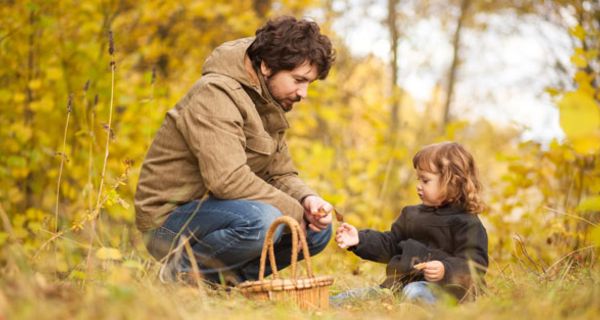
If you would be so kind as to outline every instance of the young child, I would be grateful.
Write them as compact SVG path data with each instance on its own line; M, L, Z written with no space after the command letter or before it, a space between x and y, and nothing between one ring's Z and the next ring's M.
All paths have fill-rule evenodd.
M488 241L486 231L478 217L484 206L480 196L481 187L473 157L460 144L453 142L444 142L423 147L413 158L413 163L418 179L417 192L423 204L405 207L399 217L392 225L390 231L358 230L352 225L344 223L336 231L336 241L341 248L346 248L363 259L379 262L387 263L386 279L380 286L391 289L395 292L401 290L406 299L433 303L437 300L434 288L439 287L462 300L473 286L473 275L484 276L488 263ZM354 294L342 293L339 298L353 296Z

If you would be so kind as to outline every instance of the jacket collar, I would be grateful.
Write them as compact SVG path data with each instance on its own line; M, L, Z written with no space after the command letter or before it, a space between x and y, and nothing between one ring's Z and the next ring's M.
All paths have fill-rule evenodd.
M241 84L244 89L253 101L267 131L271 133L276 133L289 128L283 108L273 99L260 72L257 72L253 66L246 52L248 48L254 40L254 38L245 38L227 42L215 49L205 62L203 68L203 75L214 73L223 75L234 79Z
M265 80L262 74L254 68L253 68L247 72L251 73L250 77L258 80L260 86L257 88L245 87L247 92L250 96L255 104L257 110L263 121L263 124L266 130L271 133L275 133L289 129L289 124L286 118L284 109L271 95L269 91Z
M461 205L453 204L448 204L437 207L429 206L423 205L425 204L420 204L419 207L423 212L429 212L434 213L440 215L452 215L456 214L465 213L466 211Z

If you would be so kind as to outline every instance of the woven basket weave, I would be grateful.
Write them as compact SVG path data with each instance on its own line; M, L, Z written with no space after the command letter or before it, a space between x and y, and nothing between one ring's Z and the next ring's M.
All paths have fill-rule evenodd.
M328 288L333 282L333 277L329 276L314 276L312 269L311 261L307 243L298 223L292 218L283 216L276 219L270 227L267 233L263 247L260 260L259 278L258 281L247 281L237 285L243 295L251 299L266 301L291 301L295 303L300 307L306 309L326 309L329 305L329 295ZM281 224L287 224L291 230L292 238L292 246L291 269L292 278L280 278L276 265L273 243L273 235L276 229ZM297 277L298 236L300 239L306 264L307 277ZM264 275L267 252L268 252L272 273L272 278L268 280L264 280Z

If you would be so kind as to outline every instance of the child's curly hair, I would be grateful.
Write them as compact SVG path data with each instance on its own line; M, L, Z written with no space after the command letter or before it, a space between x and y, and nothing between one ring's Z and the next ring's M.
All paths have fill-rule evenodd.
M446 199L445 203L455 203L462 206L471 213L477 214L484 210L485 205L480 196L482 188L479 178L479 174L472 155L461 145L455 142L444 142L426 146L416 153L413 159L413 168L439 174L441 191L445 194Z

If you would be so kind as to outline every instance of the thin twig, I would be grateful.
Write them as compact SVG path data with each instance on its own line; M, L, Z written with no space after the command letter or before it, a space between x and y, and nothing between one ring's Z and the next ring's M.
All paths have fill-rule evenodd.
M116 64L114 60L114 47L113 32L109 30L109 53L111 57L110 65L111 69L111 95L109 105L109 117L107 127L107 135L105 147L105 152L99 188L97 198L97 202L94 211L98 213L100 212L100 204L105 176L108 159L109 155L109 146L111 138L112 122L112 117L114 100L115 82L115 76ZM93 248L93 240L95 239L96 225L96 219L92 220L92 229L90 237L90 246L87 258L89 267L91 258L91 252Z
M85 219L78 224L71 227L70 230L76 231L82 228L87 222L91 221L95 221L99 214L99 209L105 204L108 199L108 194L102 198L97 209L87 215ZM54 235L49 239L44 242L39 248L34 256L34 258L42 251L51 243L58 238L62 237L65 233L65 229L57 233L50 233ZM124 173L119 177L112 187L116 191L122 183L126 180L129 174L129 170L132 162L126 162L127 166Z
M2 220L4 226L4 230L14 239L12 240L17 240L16 235L13 229L9 218L8 215L0 203L0 217Z
M202 279L200 273L197 262L195 258L195 255L189 243L189 239L187 239L184 235L182 238L186 252L190 261L191 266L192 270L192 278L196 284L199 289L201 288Z
M57 238L61 238L68 241L76 244L82 247L86 247L87 245L87 244L64 236L64 234L67 232L63 232L59 234ZM53 235L57 235L58 234L47 230L41 229L40 228L40 232L41 232Z
M106 170L107 163L109 155L109 147L111 136L112 117L114 100L115 76L115 72L116 66L114 61L111 57L111 96L109 106L109 116L107 128L107 137L105 147L105 153L102 172L101 173L101 177L99 189L97 199L96 208L99 205L101 197ZM110 32L111 45L109 49L112 57L113 50L112 41L112 32Z
M542 273L545 273L546 271L543 266L535 262L528 252L525 246L523 241L520 236L521 235L515 234L513 237L516 241L522 254L525 256L534 267L542 269ZM539 274L536 269L537 276L541 275Z
M557 266L557 265L565 259L578 252L599 247L598 245L591 245L586 247L585 247L572 251L569 253L565 255L556 261L549 267L548 268L546 272L550 272L550 270Z
M67 117L65 126L64 131L61 158L57 183L56 192L55 217L55 232L58 232L59 228L59 212L60 192L60 188L62 175L65 159L67 159L66 152L66 142L71 112L72 110L72 100L73 96L71 93L68 98L67 109Z
M580 220L589 224L594 227L600 227L600 224L596 223L582 217L576 215L568 214L569 213L559 211L559 210L544 206L543 208L548 210L554 213L566 216L567 217L569 217Z
M94 98L94 101L90 108L89 113L89 121L88 125L89 135L88 163L88 182L86 187L88 194L88 211L91 212L93 211L93 184L92 180L93 172L93 148L95 141L95 135L94 131L95 121L95 109L98 103L98 95L96 94Z

